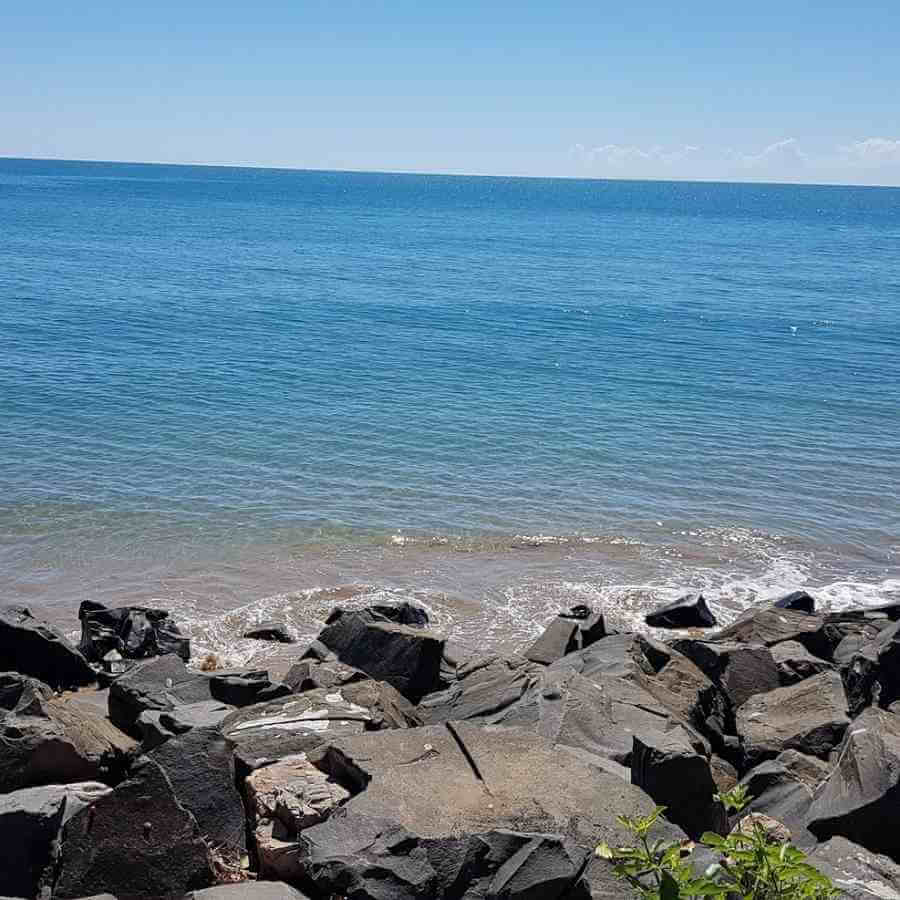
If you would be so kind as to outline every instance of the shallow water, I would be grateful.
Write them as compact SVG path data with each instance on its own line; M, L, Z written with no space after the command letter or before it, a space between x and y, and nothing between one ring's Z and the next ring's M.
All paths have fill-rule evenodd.
M418 597L456 635L486 645L519 646L561 605L590 600L630 623L649 605L687 588L702 588L725 618L750 601L802 586L816 589L825 603L877 602L900 594L900 363L900 189L405 176L0 160L0 597L26 603L70 628L80 599L157 601L189 623L198 646L244 661L260 650L234 638L243 622L284 614L303 637L314 632L336 586L360 603L377 592Z

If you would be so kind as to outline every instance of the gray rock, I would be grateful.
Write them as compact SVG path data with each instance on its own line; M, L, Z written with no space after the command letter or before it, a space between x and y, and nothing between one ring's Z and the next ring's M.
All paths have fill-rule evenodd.
M211 681L207 676L188 670L180 658L173 654L166 654L138 664L116 680L110 687L108 708L111 721L124 731L140 737L138 722L141 713L147 710L165 711L174 709L180 705L212 700Z
M383 898L454 897L538 897L553 900L574 889L582 897L586 886L576 883L598 840L619 846L629 839L615 815L646 815L654 806L641 790L571 751L557 747L525 730L460 723L402 731L387 731L341 738L313 752L309 759L356 795L337 813L301 833L297 851L299 863L319 892ZM622 896L622 886L608 865L599 865L591 871L591 887L598 895ZM683 833L667 824L663 832L676 838ZM520 867L532 853L536 854L534 866ZM378 872L384 879L379 885L372 881ZM548 843L529 843L540 838Z
M85 658L58 629L46 622L35 618L26 607L14 605L0 606L0 671L12 671L38 679L54 688L59 689L90 684L96 681L96 674Z
M771 651L773 659L777 668L779 681L781 686L787 686L834 669L832 664L812 654L798 642L792 641L785 641L774 646Z
M569 653L583 649L606 635L603 616L586 607L576 607L568 612L558 615L523 655L528 661L548 665Z
M717 620L708 607L705 599L702 594L687 594L672 602L661 606L645 617L646 624L652 627L674 629L699 628L708 628L717 626Z
M869 708L853 721L842 742L837 763L827 780L817 789L810 812L810 829L821 841L835 836L842 836L876 853L885 853L895 858L900 854L900 739L900 718L877 708Z
M268 881L248 882L238 884L222 885L191 892L185 900L308 900L307 895L284 883Z
M748 765L755 765L788 749L794 749L811 756L826 759L833 748L839 744L850 721L847 711L847 703L840 678L835 672L826 672L790 686L779 688L768 693L754 695L736 711L737 729L743 741L745 757Z
M692 661L715 683L722 689L735 709L745 702L751 695L768 692L780 686L778 671L772 653L765 645L751 645L726 642L714 642L689 639L672 641L671 646Z
M417 702L426 694L440 688L440 673L444 643L443 639L422 627L422 617L427 621L425 614L406 604L402 607L370 607L356 612L337 608L330 614L323 629L304 657L326 659L331 653L342 662L366 672L371 678L389 683L412 702Z
M418 705L419 713L426 724L436 724L450 720L467 720L494 716L521 698L530 685L536 682L542 668L520 656L502 657L493 655L474 659L456 669L454 682L445 690L428 695Z
M886 856L875 854L841 837L834 837L816 847L806 861L831 879L836 888L840 890L840 896L846 900L900 900L900 866Z
M288 644L295 643L296 639L283 623L271 622L265 622L257 625L249 629L243 633L242 637L246 639L253 639Z
M12 710L0 710L0 791L11 791L26 787L46 784L85 781L108 781L113 783L122 777L136 749L136 742L116 728L88 698L92 692L53 696L49 689L37 682L23 681L18 700ZM7 677L7 697L12 699L14 679Z
M414 708L388 684L368 680L348 684L337 690L322 688L263 704L246 707L231 714L223 720L220 729L234 744L239 776L243 778L253 770L288 756L309 751L338 734L353 734L375 729L413 727L421 723Z
M214 878L208 848L201 838L196 820L176 799L171 784L160 766L151 760L144 760L133 772L133 776L87 809L79 811L68 821L64 834L60 863L54 898L65 900L108 891L123 900L179 898L192 889L210 886Z
M824 632L825 620L821 617L791 610L768 607L756 607L747 611L730 625L711 636L708 640L746 644L761 644L772 647L785 641L794 641L800 643L811 653L829 660L833 646Z
M870 705L877 705L886 708L900 698L900 622L894 622L886 627L871 641L860 646L847 663L841 666L841 673L852 713L857 714Z
M631 763L631 781L646 792L656 803L666 807L666 816L679 826L693 839L699 839L704 832L711 831L724 835L728 830L728 819L723 805L713 798L717 790L707 756L698 753L681 732L672 731L635 738Z
M328 660L304 659L292 666L284 678L284 683L290 688L293 693L300 693L317 688L340 688L346 684L369 679L368 675L360 670L344 664L337 660Z
M59 850L59 838L63 825L73 815L112 791L103 784L88 782L79 784L56 785L28 788L0 795L0 890L13 897L35 897L44 890L49 895Z
M774 602L773 606L781 609L785 609L810 615L815 612L815 599L805 591L799 590L783 596Z
M268 670L219 670L208 674L211 694L215 700L237 707L241 707L266 702L294 693L288 684L270 681Z
M235 767L232 743L214 727L193 728L183 735L171 738L150 753L150 759L160 765L170 782L176 798L196 819L201 832L209 844L230 854L241 854L246 848L246 836L243 804L235 785Z
M208 700L178 706L171 710L146 710L140 714L137 724L142 735L142 748L145 752L153 749L172 737L183 734L195 728L203 728L218 727L231 712L236 708L214 700Z
M79 649L88 661L99 663L109 651L116 650L124 659L141 659L174 652L186 662L190 659L190 641L171 620L167 611L137 606L131 606L111 609L92 601L82 601L79 610L79 618L82 630Z

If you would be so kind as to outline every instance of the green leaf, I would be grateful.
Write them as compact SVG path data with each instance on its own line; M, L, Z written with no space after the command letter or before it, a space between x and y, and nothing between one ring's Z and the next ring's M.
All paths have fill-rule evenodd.
M597 847L595 851L596 856L603 859L612 860L614 857L614 853L611 847L606 842L602 842Z
M702 843L708 846L718 848L726 847L727 845L726 839L716 833L709 831L703 833L700 839Z
M660 888L660 900L679 900L680 894L679 886L670 873L664 871L662 874Z

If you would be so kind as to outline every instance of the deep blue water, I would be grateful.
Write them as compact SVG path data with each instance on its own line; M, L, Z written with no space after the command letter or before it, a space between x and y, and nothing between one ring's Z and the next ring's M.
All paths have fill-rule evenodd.
M295 560L307 545L383 545L392 535L461 536L490 543L517 535L582 535L677 549L680 532L770 535L809 555L843 559L849 576L900 574L900 189L420 176L0 160L0 564L4 594L42 601L76 570L119 572L150 554L162 570L213 558L237 547L289 547Z

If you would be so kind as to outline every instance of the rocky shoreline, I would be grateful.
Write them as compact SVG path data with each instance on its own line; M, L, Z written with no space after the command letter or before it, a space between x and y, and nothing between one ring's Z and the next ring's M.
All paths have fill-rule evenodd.
M579 607L563 612L519 656L486 655L448 641L430 627L426 611L409 604L333 610L321 632L281 681L258 669L230 670L191 666L190 642L164 610L82 603L79 646L21 606L0 607L0 896L47 900L84 898L384 900L581 900L632 896L594 847L629 842L617 815L645 815L658 804L668 807L660 834L685 841L735 826L713 795L742 782L754 799L747 810L777 819L848 898L900 898L900 604L821 614L810 594L795 592L770 605L757 606L720 631L702 597L691 596L648 615L647 624L673 635L665 640L608 630L602 611ZM266 623L252 637L288 643L292 636L278 623Z

